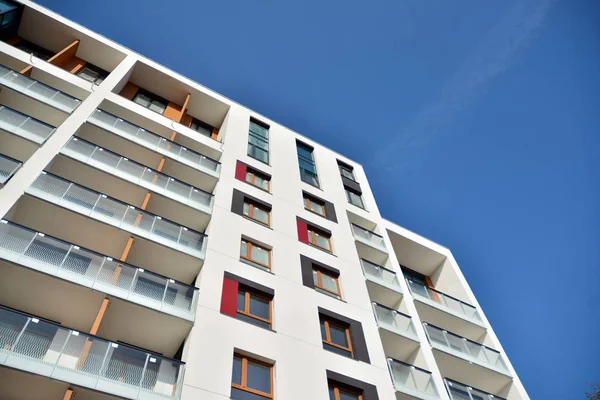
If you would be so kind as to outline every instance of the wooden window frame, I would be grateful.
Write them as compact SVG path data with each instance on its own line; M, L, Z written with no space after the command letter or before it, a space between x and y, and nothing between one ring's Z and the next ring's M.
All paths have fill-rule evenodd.
M313 227L309 225L307 226L308 236L308 242L312 245L318 248L331 253L333 252L333 247L331 241L331 235L327 236L326 236L327 234L322 231L318 229L313 228ZM322 237L326 237L327 239L329 244L329 248L323 247L319 245L316 241L316 234L319 233Z
M350 389L345 386L340 385L330 381L328 385L328 388L330 388L334 390L334 400L341 400L340 391L354 395L356 395L358 400L364 400L362 393L355 389Z
M272 325L272 314L273 316L272 307L273 301L270 297L251 288L241 285L238 288L238 293L243 290L245 298L245 309L243 310L238 309L236 303L236 313L255 319L262 322L268 323L270 328ZM269 318L267 319L250 313L250 295L252 295L263 300L268 301L269 305Z
M341 299L342 298L340 285L339 280L339 276L337 277L334 276L320 268L313 266L312 270L316 272L317 272L317 282L315 285L315 287L326 292L334 295L340 298ZM327 276L332 278L335 280L337 288L337 293L333 292L322 285L322 276L323 274L327 275Z
M242 360L241 371L241 384L231 383L231 387L241 390L254 394L272 399L274 398L273 390L274 386L274 365L248 357L238 353L234 353L234 360L236 356ZM255 389L253 389L247 386L247 376L248 362L250 362L268 367L270 371L270 393L266 393Z
M272 261L272 251L264 246L255 243L248 239L242 238L240 243L240 247L242 241L246 242L247 248L246 255L239 254L241 258L250 262L264 267L271 271ZM268 264L264 264L251 258L252 251L251 253L252 246L258 247L268 252Z
M268 210L264 208L261 207L263 206L258 206L253 202L245 198L244 201L244 205L248 205L249 206L248 210L248 214L245 214L242 209L242 211L243 215L263 225L265 225L270 227L271 225L271 210ZM267 212L268 220L267 224L259 219L258 219L253 216L255 207L259 208L259 209L264 211Z
M352 347L350 328L342 323L337 322L327 318L321 315L321 320L323 321L325 328L325 332L326 338L321 340L323 343L343 350L351 353L349 357L354 358L354 351ZM331 336L329 326L330 324L345 330L346 337L349 347L346 348L331 341Z
M247 168L246 170L246 174L245 181L246 182L260 189L269 193L270 193L271 187L271 179L266 179L267 177L268 176L255 170L251 168ZM262 175L261 179L265 180L267 183L267 189L264 189L263 187L256 184L255 181L257 175ZM249 173L251 175L251 179L249 181L247 178Z
M305 209L313 213L321 216L327 218L326 207L326 203L311 196L306 194L303 194L303 200L305 200L309 203L304 205ZM315 211L310 208L310 206L311 202L320 205L322 208L323 212L322 214Z

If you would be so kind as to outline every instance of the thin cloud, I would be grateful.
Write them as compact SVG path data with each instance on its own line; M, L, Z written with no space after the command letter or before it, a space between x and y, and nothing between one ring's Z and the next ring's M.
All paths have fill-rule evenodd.
M420 111L411 123L401 130L399 134L386 145L385 149L375 153L370 163L380 169L395 170L406 161L406 155L418 155L418 150L437 138L448 133L441 129L459 113L469 106L474 100L484 92L488 83L510 66L512 58L518 50L526 46L543 24L549 10L557 0L528 0L517 2L479 41L467 57L459 70L446 82L438 98Z

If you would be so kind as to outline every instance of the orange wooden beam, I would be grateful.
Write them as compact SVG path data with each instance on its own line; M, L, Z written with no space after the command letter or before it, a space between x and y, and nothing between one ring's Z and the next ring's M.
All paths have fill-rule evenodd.
M77 52L80 41L76 40L70 44L62 50L49 59L47 62L54 65L61 67L69 62L73 58L74 58Z

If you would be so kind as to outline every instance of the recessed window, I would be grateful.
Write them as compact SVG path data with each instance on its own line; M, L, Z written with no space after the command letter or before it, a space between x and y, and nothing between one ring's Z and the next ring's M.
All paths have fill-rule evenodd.
M251 168L246 168L246 174L245 181L270 193L270 177L255 170Z
M246 356L235 354L234 356L232 372L232 380L231 399L238 400L250 400L273 399L273 366L263 362L255 360Z
M47 61L54 56L54 52L53 52L35 44L24 39L22 39L14 46L25 52L43 60Z
M317 173L316 166L314 159L313 148L301 142L296 142L297 146L297 152L301 179L305 182L316 187L320 187Z
M338 165L340 172L341 175L353 181L357 181L356 180L353 173L353 169L350 167L345 165L339 164L339 160L338 163Z
M313 280L315 289L336 297L341 298L341 294L339 282L338 277L329 272L322 269L313 267Z
M318 247L328 251L332 251L331 240L330 235L311 226L308 226L308 242Z
M348 202L356 206L364 209L364 206L361 194L352 190L348 188L345 189L345 190Z
M136 94L133 100L135 102L143 107L147 108L159 114L163 114L167 107L169 102L166 100L146 90L140 88Z
M253 289L248 288L239 284L237 300L237 318L250 323L269 329L271 328L271 298Z
M243 210L243 214L248 217L257 221L265 225L270 226L270 210L268 210L262 206L254 203L247 200L244 200Z
M213 128L213 127L196 118L192 118L189 128L205 136L210 137L212 136Z
M320 319L321 332L323 347L327 350L349 357L353 357L353 352L351 342L350 330L348 326L340 322L321 316Z
M107 72L99 68L87 63L83 68L75 74L83 79L93 83L99 86L107 76L108 74Z
M352 388L348 388L344 385L341 385L334 382L329 382L329 400L363 400L362 394L358 391Z
M269 127L259 123L256 121L251 119L249 129L248 150L247 155L267 164L269 163Z
M261 269L270 270L271 266L271 250L247 240L243 239L242 238L240 252L240 256L244 262L248 263Z
M326 217L326 211L325 202L308 195L309 194L304 193L303 195L304 199L304 203L305 209L309 210L322 216Z

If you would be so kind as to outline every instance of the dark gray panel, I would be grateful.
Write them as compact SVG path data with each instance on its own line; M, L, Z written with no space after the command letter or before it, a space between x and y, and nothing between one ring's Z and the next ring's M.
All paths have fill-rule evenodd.
M326 370L327 379L334 382L339 383L346 386L357 389L362 392L363 400L379 400L377 391L376 386L342 375L338 373L328 370Z
M366 342L362 328L362 324L359 322L322 308L318 307L319 314L341 322L349 326L350 330L351 340L354 352L355 358L366 363L370 363Z

